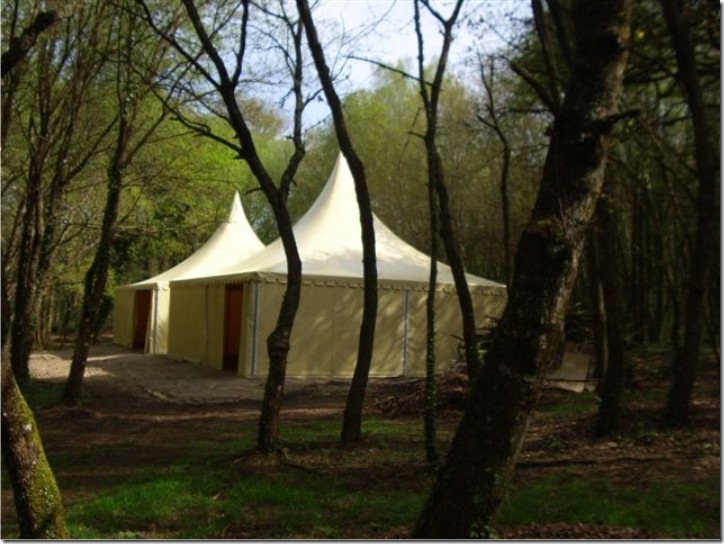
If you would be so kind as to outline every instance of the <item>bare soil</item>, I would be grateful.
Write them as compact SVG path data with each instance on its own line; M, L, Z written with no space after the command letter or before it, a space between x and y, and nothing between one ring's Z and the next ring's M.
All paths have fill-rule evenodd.
M229 422L257 420L265 381L261 378L243 378L163 357L129 351L110 344L93 346L86 373L83 406L74 409L55 405L35 412L46 450L57 455L95 450L93 466L81 463L55 471L66 502L93 492L101 475L122 478L136 473L137 467L163 466L170 458L188 453L187 445L193 442L226 440ZM590 435L591 416L562 421L535 420L530 430L514 477L517 483L539 479L564 466L569 470L595 474L613 481L634 482L643 487L654 481L670 480L709 481L720 478L720 376L718 364L704 365L699 379L691 424L685 429L660 433L660 402L637 401L626 405L625 428L613 438L596 439ZM310 419L341 417L350 380L322 378L287 380L284 419ZM412 379L371 379L367 395L366 412L418 419L422 383ZM645 530L585 525L541 524L501 528L503 538L530 539L590 538L621 539L657 537ZM31 360L31 375L40 382L62 382L67 378L72 352L64 350L35 353ZM465 379L455 375L446 381L440 395L443 420L454 428L464 399ZM631 387L647 392L660 377L639 368ZM10 488L5 481L2 492L2 523L12 521L15 515ZM569 393L551 389L542 396L542 405L559 402ZM411 471L406 476L412 489L419 487L419 475ZM97 450L108 448L107 462L98 462ZM405 538L405 528L386 537ZM369 466L369 479L374 482L376 466ZM720 503L701 506L720 510Z

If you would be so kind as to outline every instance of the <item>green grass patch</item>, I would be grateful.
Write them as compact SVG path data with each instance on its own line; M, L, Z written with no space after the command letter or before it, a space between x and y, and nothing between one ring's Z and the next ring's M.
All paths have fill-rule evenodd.
M607 480L583 478L579 475L563 473L531 484L513 489L501 512L500 523L506 525L553 522L598 524L625 527L637 527L646 528L666 538L684 539L693 538L709 538L718 533L719 521L719 483L714 481L702 484L657 481L645 486L614 485Z
M536 417L542 421L559 422L574 419L594 413L598 410L599 401L597 397L594 393L586 391L581 393L569 394L558 402L548 404L544 405L540 405L536 411Z
M180 537L184 534L197 535L201 538L214 534L204 534L204 527L213 508L213 493L224 483L219 471L181 470L175 468L155 475L136 479L115 486L87 500L71 506L66 513L73 538L151 538Z

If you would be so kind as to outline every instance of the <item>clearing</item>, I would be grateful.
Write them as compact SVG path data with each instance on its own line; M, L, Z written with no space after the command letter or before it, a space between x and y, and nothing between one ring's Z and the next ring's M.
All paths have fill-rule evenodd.
M54 403L69 370L71 350L36 352L31 361L36 417L64 499L72 535L77 538L406 538L433 480L425 465L421 418L421 381L412 379L372 379L368 387L363 444L347 450L337 444L349 379L288 379L282 424L283 457L271 462L252 453L264 379L246 379L157 356L125 350L109 343L93 346L86 374L84 405L74 409ZM589 431L595 416L595 396L555 390L546 391L529 433L499 525L500 537L524 539L597 538L720 538L720 377L718 363L704 363L698 383L692 423L687 429L665 430L657 423L668 381L660 357L636 360L627 391L624 428L614 436L596 440ZM461 412L465 386L464 376L447 377L440 396L439 435L443 449L450 441ZM2 538L18 536L11 490L6 476L2 483Z

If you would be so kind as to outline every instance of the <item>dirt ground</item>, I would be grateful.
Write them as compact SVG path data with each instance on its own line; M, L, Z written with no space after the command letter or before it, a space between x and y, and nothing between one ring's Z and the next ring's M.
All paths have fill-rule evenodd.
M163 357L134 352L109 344L93 346L86 373L84 404L77 408L54 406L35 413L48 451L62 451L110 447L129 436L134 437L134 447L117 450L107 464L72 467L57 475L65 500L87 492L96 476L112 473L120 478L137 463L162 466L173 455L182 455L188 442L221 439L214 434L232 421L256 421L264 385L264 378L243 378ZM561 423L538 421L530 428L515 476L517 482L546 477L547 472L563 466L616 481L639 482L644 487L647 482L685 474L690 481L720 479L720 377L718 364L703 367L697 386L694 417L689 428L670 433L655 432L660 405L644 401L626 406L626 432L611 439L595 440L590 436L591 418ZM341 415L350 381L345 379L287 379L284 418L313 418ZM511 527L502 529L504 538L651 538L656 536L639 530L553 524L549 526ZM367 394L367 411L397 415L412 415L404 401L419 394L420 381L409 379L371 379ZM71 350L34 353L31 359L31 374L36 380L63 382L69 373ZM11 492L3 485L2 500L2 524L14 518ZM455 405L465 388L453 382L448 389L447 408L458 409ZM553 403L569 393L553 390L544 393L542 403ZM647 375L630 385L647 390ZM720 504L706 504L701 507L720 509Z

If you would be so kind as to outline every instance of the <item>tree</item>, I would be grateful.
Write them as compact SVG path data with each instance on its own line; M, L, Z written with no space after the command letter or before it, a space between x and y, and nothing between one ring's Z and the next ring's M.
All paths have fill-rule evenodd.
M605 370L599 386L601 401L594 431L599 436L606 435L617 429L620 423L621 399L624 387L625 371L625 352L623 342L624 313L621 298L621 271L617 268L620 261L617 254L616 241L621 238L612 180L614 176L609 168L604 186L604 192L598 201L592 236L597 238L595 246L600 252L597 260L600 267L600 275L604 318L602 336L605 347Z
M237 95L242 88L242 72L245 65L250 30L249 19L254 4L248 0L229 3L221 2L214 6L203 5L201 12L193 0L183 0L182 3L197 43L179 40L176 35L160 25L158 16L144 0L136 0L143 12L143 18L185 61L187 68L195 71L205 85L210 87L222 104L207 104L212 112L219 106L226 112L219 115L233 131L235 142L211 131L207 124L196 124L176 110L176 117L187 126L229 148L248 165L270 205L287 258L287 286L276 325L267 339L267 348L270 361L259 423L257 449L262 453L274 453L278 447L280 414L282 404L290 339L301 291L301 262L286 204L290 188L305 152L302 130L302 115L305 107L315 95L304 97L300 24L289 17L281 2L278 16L259 6L259 12L279 21L291 37L292 49L281 48L290 77L294 104L293 152L277 186L259 154L250 124ZM220 51L215 42L224 42L222 32L232 19L238 26L238 33L234 41L236 47L226 58ZM196 100L207 93L208 88L197 89L187 80L186 93ZM218 26L208 31L206 24L217 20ZM274 47L279 48L281 42L276 41ZM240 6L242 14L235 13ZM227 67L227 57L232 66Z
M502 146L502 162L500 184L500 190L503 228L502 228L505 259L505 275L507 284L512 284L513 262L513 248L510 203L510 173L512 150L510 142L502 125L502 114L499 110L496 103L496 95L494 91L495 81L495 66L494 57L490 57L487 69L481 59L480 64L480 71L482 83L486 92L485 112L486 116L478 115L478 120L484 125L493 131Z
M438 113L439 102L452 39L452 32L457 21L462 5L461 1L457 1L450 16L447 20L427 2L422 2L427 9L443 27L443 44L433 80L428 91L428 83L425 79L424 60L424 44L420 23L419 2L415 1L415 10L416 31L418 40L418 79L426 120L426 130L423 138L427 155L428 181L435 189L439 211L440 234L452 272L458 297L463 325L463 334L468 375L471 379L480 365L480 356L473 304L465 275L465 268L455 240L449 194L437 141Z
M61 496L54 475L46 457L39 431L32 412L24 398L13 375L12 367L3 355L2 372L2 445L3 455L13 488L15 505L20 529L20 537L26 539L67 539L68 535Z
M124 186L124 177L126 169L157 129L168 113L166 108L162 107L160 114L150 121L143 119L142 111L149 109L150 82L160 70L167 44L156 42L156 49L150 47L144 51L150 60L148 67L140 66L132 58L134 50L139 50L139 44L149 40L140 35L134 21L126 10L120 7L115 14L116 26L111 31L117 40L116 51L116 78L117 120L115 146L110 156L107 172L107 193L100 234L93 262L86 273L80 319L70 371L63 393L63 402L73 406L80 402L83 378L91 342L103 299L111 261L111 254L116 233L121 196ZM134 72L139 72L139 78L135 77Z
M15 66L23 60L35 44L40 34L57 22L58 16L57 12L52 11L44 11L37 14L31 25L25 28L20 35L12 37L10 43L10 47L2 55L0 61L2 78L11 72Z
M565 311L574 283L588 225L591 220L602 185L610 134L621 114L616 113L622 82L629 36L630 2L626 0L607 0L598 2L575 2L573 14L576 47L572 74L559 113L556 117L537 201L516 253L514 280L509 290L509 300L483 364L473 383L468 404L434 488L413 532L415 538L465 538L491 535L494 517L504 497L527 427L531 411L536 405L545 375L549 372L562 338Z
M719 198L718 192L720 169L720 160L697 70L695 47L690 35L688 9L675 0L660 0L676 55L679 81L685 92L694 130L696 172L699 183L697 201L697 222L694 246L690 264L691 268L686 305L686 324L683 350L674 365L675 377L668 396L665 417L670 424L676 425L687 422L699 360L708 276L712 266L717 238L717 214Z
M377 293L377 274L374 225L370 197L364 167L352 143L345 119L341 102L334 86L332 75L326 63L323 47L319 39L307 0L297 0L297 8L307 36L308 45L315 63L322 88L332 113L337 138L341 150L349 165L354 181L359 210L362 235L364 300L359 339L358 356L345 408L341 437L344 444L358 442L361 438L362 411L373 351L378 300Z
M74 14L70 23L62 27L63 33L41 41L32 60L37 71L31 89L38 106L29 110L23 128L28 136L27 154L28 166L22 174L24 183L23 210L19 236L13 314L10 326L10 356L16 378L21 384L29 379L28 361L38 323L39 303L54 256L68 233L59 224L64 199L71 183L87 168L103 143L112 123L97 122L90 124L81 114L93 105L91 94L98 74L105 61L104 26L106 5L102 2L86 4Z
M1 401L2 454L12 485L21 538L33 539L46 538L65 539L69 536L65 520L61 496L54 475L45 455L41 437L34 416L17 384L8 356L7 336L10 329L3 324L0 354L1 360L0 367L2 388ZM11 52L15 60L6 62L6 57L10 51L3 54L2 78L6 78L34 45L38 34L50 25L44 26L42 14L37 16L31 28L36 27L31 33L24 31L20 40L28 40L19 46L23 52ZM10 317L8 296L6 288L5 263L3 263L3 291L2 295L3 321ZM3 114L4 123L10 118ZM4 101L3 107L10 105ZM14 17L18 15L16 9Z

